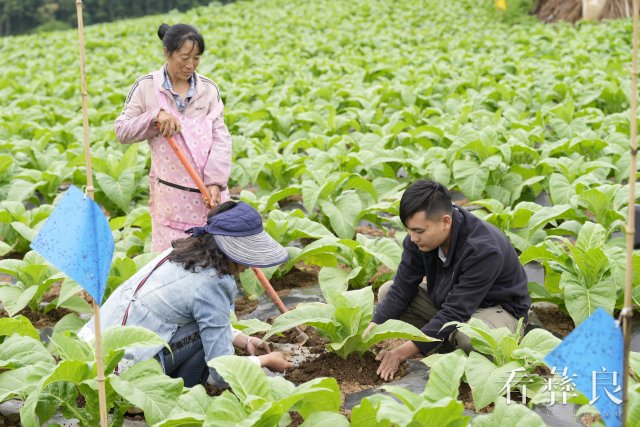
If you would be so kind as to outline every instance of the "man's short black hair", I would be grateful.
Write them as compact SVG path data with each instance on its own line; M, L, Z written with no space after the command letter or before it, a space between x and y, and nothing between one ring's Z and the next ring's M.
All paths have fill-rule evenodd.
M444 214L451 214L452 208L452 202L450 193L445 186L437 182L429 180L418 180L408 187L401 198L399 215L402 222L406 227L406 220L419 211L424 211L427 219L435 219Z

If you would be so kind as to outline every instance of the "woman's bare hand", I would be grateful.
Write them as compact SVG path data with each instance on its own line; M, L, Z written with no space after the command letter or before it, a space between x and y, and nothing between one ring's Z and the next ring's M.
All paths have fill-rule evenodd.
M157 117L157 124L161 134L166 137L171 137L175 135L180 132L181 128L180 121L174 116L162 110L161 110Z
M262 367L268 368L274 371L281 372L285 370L293 367L293 363L288 360L284 355L284 354L278 351L276 351L265 355L259 356L260 362Z

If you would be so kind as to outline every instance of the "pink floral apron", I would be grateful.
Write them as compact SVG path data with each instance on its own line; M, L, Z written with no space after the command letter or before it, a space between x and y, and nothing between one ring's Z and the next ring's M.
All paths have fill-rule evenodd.
M159 179L178 186L197 189L195 184L165 138L160 134L148 140L151 148L150 193L149 205L152 222L152 250L157 253L171 247L172 240L188 237L184 230L205 224L209 209L203 200L200 192L192 192L161 183ZM169 102L166 94L159 90L156 81L156 95L161 108L179 119L181 124L181 133L174 136L175 141L203 180L205 175L205 169L211 162L211 152L213 144L212 122L222 114L222 102L218 104L210 113L203 117L187 117L176 109L173 99ZM229 190L224 190L221 195L221 202L230 200ZM154 79L160 78L154 72ZM208 186L212 184L205 181Z

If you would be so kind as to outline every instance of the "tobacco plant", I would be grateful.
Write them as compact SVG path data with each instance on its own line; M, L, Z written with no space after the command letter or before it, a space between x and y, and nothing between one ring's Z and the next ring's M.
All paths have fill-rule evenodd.
M491 328L481 320L472 318L468 323L450 322L457 325L458 331L468 336L471 340L473 351L467 356L460 350L446 354L436 354L429 356L422 361L431 367L430 377L425 390L426 396L435 396L448 395L454 398L457 397L459 381L463 376L471 389L475 407L479 409L484 407L510 392L519 391L524 396L531 398L543 387L545 381L535 373L535 368L543 364L543 358L561 341L544 329L534 329L522 337L521 333L522 323L521 319L515 332L510 332L508 328Z
M320 286L326 303L309 303L299 304L295 309L281 315L274 321L272 327L265 336L265 339L276 333L281 332L302 324L310 325L324 338L328 341L325 347L345 360L352 352L361 355L374 345L383 340L393 338L408 339L427 342L435 340L426 336L420 330L409 324L395 319L391 319L382 324L374 326L367 336L362 336L371 321L374 304L374 296L371 287L348 291L347 282L344 277L329 277L329 273L320 276Z
M545 282L543 286L532 287L534 298L555 302L567 311L577 325L600 306L611 313L615 307L620 305L621 292L624 279L625 261L625 254L623 249L607 243L607 232L602 225L587 222L580 228L575 243L563 236L552 236L521 254L520 261L525 264L531 261L540 261L545 269ZM640 278L636 273L633 279L634 285L633 296L638 297ZM635 268L640 264L640 254L634 252L632 261Z
M40 311L40 300L44 293L48 291L50 287L53 283L62 281L65 276L45 261L46 260L34 251L29 251L22 260L14 259L6 259L0 260L0 272L11 276L15 278L15 283L7 282L0 282L0 301L11 317L28 306L31 311L36 312Z
M233 391L224 391L220 396L213 399L206 410L203 426L265 426L288 425L292 422L288 411L297 411L306 421L313 413L324 412L337 412L341 403L341 397L336 380L332 378L317 378L297 386L281 377L277 376L270 377L265 375L264 371L254 363L243 357L233 356L222 356L209 361L209 366L215 369ZM342 418L342 425L346 420Z

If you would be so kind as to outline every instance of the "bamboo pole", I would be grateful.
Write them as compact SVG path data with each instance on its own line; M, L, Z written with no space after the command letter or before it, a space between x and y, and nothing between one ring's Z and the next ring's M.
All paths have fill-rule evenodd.
M81 89L83 124L83 134L85 157L87 188L87 193L92 200L94 196L90 147L89 131L88 108L87 101L88 95L86 81L85 56L83 26L83 4L82 0L76 0L76 7L78 27L81 77ZM100 418L100 427L107 427L108 423L107 417L106 396L102 349L101 337L100 314L99 307L94 299L93 304L95 336L95 347L97 370L97 376Z
M637 93L638 55L638 31L639 19L638 0L633 0L633 36L630 105L630 154L629 179L629 194L628 217L626 227L626 254L627 260L625 280L624 306L622 313L624 341L623 372L622 427L626 425L628 402L628 381L630 373L629 360L631 333L631 326L633 313L632 298L633 272L633 257L635 226L635 187L637 171Z

